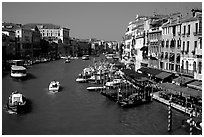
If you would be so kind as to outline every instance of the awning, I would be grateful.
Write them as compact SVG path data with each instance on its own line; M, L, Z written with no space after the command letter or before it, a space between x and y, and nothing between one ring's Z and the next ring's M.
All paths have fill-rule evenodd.
M158 74L154 77L164 80L162 79L164 79L169 77L173 75L174 74L166 72L162 72Z
M172 81L176 83L183 84L184 84L184 85L189 83L195 81L195 79L183 76L181 76L179 77L172 80Z
M196 88L194 89L202 90L202 82L198 81L194 81L186 85L189 87Z
M147 77L149 77L143 73L139 73L134 71L134 70L127 69L123 69L122 72L127 76L135 80L136 80L140 79L141 81L141 79L146 80ZM144 78L145 76L146 78Z
M140 71L144 73L150 68L145 67L141 67L141 68L137 70Z
M153 76L155 76L162 72L164 71L162 71L157 69L151 68L150 68L144 72Z
M158 86L162 86L161 87L171 91L172 92L176 93L179 92L183 93L185 97L186 96L201 97L202 97L202 92L200 90L196 90L191 88L182 87L171 83L160 83L162 84L158 84Z
M147 46L143 46L140 50L140 51L145 50L149 49L148 48Z

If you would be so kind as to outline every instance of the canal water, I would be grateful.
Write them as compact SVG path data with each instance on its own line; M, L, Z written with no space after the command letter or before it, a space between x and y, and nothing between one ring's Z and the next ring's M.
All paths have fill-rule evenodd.
M176 135L185 135L189 134L188 131L181 126L182 120L185 116L180 112L173 110L173 119L172 132L168 134L167 127L167 121L168 113L167 106L164 105L155 101L151 103L132 108L122 108L104 96L97 92L90 92L85 89L90 85L86 83L85 84L74 82L81 70L93 62L93 57L89 60L84 60L80 59L75 60L71 60L71 62L66 64L61 60L54 61L41 64L37 64L28 69L29 78L26 80L15 80L11 78L9 74L5 75L3 73L2 84L2 133L8 135L167 135L171 134ZM17 115L15 114L11 115L4 109L9 95L12 91L17 89L25 95L32 103L32 108L29 113ZM49 94L48 89L48 83L53 80L59 80L61 84L62 88L61 92L54 94Z

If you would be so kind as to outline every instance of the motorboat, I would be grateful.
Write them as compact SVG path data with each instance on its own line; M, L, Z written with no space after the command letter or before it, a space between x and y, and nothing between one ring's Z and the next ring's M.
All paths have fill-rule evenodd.
M83 83L87 82L87 79L82 78L78 78L77 77L76 82Z
M89 55L83 55L82 58L82 60L89 60Z
M8 110L10 110L17 113L21 113L21 112L25 111L27 100L23 95L16 90L17 91L13 91L11 95L10 95L8 100L7 105Z
M87 87L87 90L92 91L98 91L106 89L105 88L105 86L101 87Z
M66 63L70 63L70 59L67 59L63 62Z
M54 80L50 82L49 87L49 91L54 92L59 92L60 85L59 81L56 81Z
M16 78L25 78L27 75L26 68L24 66L20 66L12 65L11 70L11 77Z

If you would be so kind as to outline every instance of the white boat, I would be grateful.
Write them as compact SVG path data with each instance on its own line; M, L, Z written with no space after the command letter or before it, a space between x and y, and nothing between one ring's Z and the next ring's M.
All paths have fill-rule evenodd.
M114 87L119 85L123 83L124 81L121 79L114 79L113 81L107 82L106 81L105 86L110 87Z
M11 77L18 78L22 78L27 76L26 69L25 67L21 66L12 65L11 70Z
M82 60L88 60L89 59L89 55L83 55L82 58Z
M66 59L64 63L70 63L70 59Z
M105 89L105 86L101 87L88 87L87 90L92 91L99 91Z
M14 112L19 113L20 113L24 111L26 107L26 100L27 100L22 94L17 91L13 91L11 95L9 97L7 105L9 111L10 110Z
M60 85L59 81L55 81L55 80L51 82L50 81L49 87L49 91L54 92L59 92Z
M77 82L83 83L87 81L87 79L81 78L77 78L76 81Z

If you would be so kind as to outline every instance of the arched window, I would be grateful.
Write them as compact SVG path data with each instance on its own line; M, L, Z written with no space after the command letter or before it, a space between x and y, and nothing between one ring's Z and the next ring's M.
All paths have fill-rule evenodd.
M196 72L196 62L194 60L193 65L193 72Z
M179 63L180 63L180 54L177 54L176 62Z
M186 61L186 71L188 74L188 61Z
M132 45L134 46L136 43L135 39L132 40Z
M202 68L202 62L199 62L198 65L198 73L201 74Z
M168 52L166 52L165 55L165 59L168 59Z

